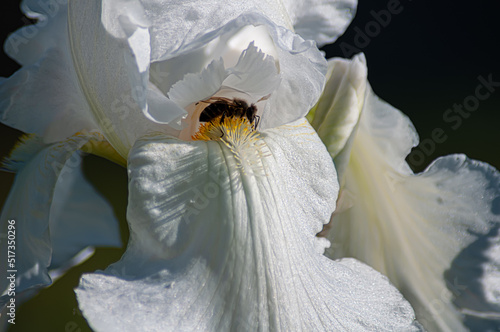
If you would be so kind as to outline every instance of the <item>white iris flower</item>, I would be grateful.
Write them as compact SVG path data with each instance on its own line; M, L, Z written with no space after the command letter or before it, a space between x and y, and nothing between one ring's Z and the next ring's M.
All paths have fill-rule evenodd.
M90 245L118 245L119 235L111 211L78 171L79 150L100 155L128 168L129 196L127 214L131 237L123 258L104 271L84 275L76 292L81 310L92 328L98 331L343 330L421 330L411 306L382 273L408 297L427 328L463 328L449 292L441 298L446 308L442 316L426 309L445 285L442 275L463 248L498 224L497 216L486 211L498 194L498 173L487 166L456 157L441 159L425 173L415 177L403 160L416 138L407 119L371 95L363 59L326 61L315 45L334 41L344 30L355 11L356 1L235 1L227 2L142 0L72 1L55 9L27 0L22 3L26 15L39 19L37 37L21 41L22 30L10 36L5 50L24 67L0 84L1 122L34 135L15 150L6 167L19 172L2 215L1 233L5 233L8 218L18 220L18 292L50 284L48 269L60 267L83 248ZM229 111L213 111L215 104L244 105L242 114L233 117ZM331 242L317 235L333 216L328 236L333 244L327 253L333 260L322 255ZM6 289L4 267L0 275L1 290ZM70 225L79 229L72 237L65 230ZM311 126L304 117L312 107ZM354 257L378 269L381 273L350 257ZM2 264L6 245L2 238ZM421 205L433 204L428 213ZM71 194L75 188L82 188L78 195ZM1 304L9 299L4 293Z

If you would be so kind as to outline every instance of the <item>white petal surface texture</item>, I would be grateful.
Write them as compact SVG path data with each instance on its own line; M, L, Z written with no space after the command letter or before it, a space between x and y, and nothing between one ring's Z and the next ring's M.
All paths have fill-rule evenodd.
M149 22L145 17L141 6L134 1L114 0L105 2L76 0L69 3L68 19L71 53L80 85L89 104L96 121L108 140L119 154L125 158L137 138L151 131L161 131L173 134L166 126L157 125L144 116L148 109L148 98L153 98L155 107L163 107L170 116L171 121L179 120L185 115L185 111L166 98L151 96L154 92L149 90L150 37L148 27Z
M345 4L313 2L303 6L275 1L208 2L116 0L104 1L71 1L67 6L59 3L41 4L35 1L27 0L22 4L26 14L39 20L37 24L20 29L6 43L6 52L24 66L9 79L0 81L0 95L1 121L18 129L43 136L46 143L62 140L81 130L100 130L124 159L137 138L152 132L159 132L178 137L182 128L181 120L187 117L186 109L166 97L171 87L191 74L198 75L211 63L223 59L226 70L234 69L227 84L242 93L256 94L255 88L275 90L266 103L266 107L274 110L261 119L260 128L270 128L299 119L315 104L323 88L326 62L314 41L304 39L293 31L293 24L306 9L320 8L324 13L347 12ZM253 44L275 62L280 82L251 74L258 67L261 72L269 67L264 60L262 68L247 60L256 58L248 56L238 59ZM251 91L243 91L240 80ZM334 12L325 10L331 4Z
M201 141L187 142L163 136L154 136L138 141L130 153L129 164L129 195L128 217L132 238L123 258L103 272L85 275L76 291L80 307L91 326L97 331L233 331L418 330L412 308L384 277L365 265L351 259L332 261L322 255L327 241L315 237L334 209L338 188L334 166L324 146L307 122L301 121L264 131L251 143L228 147L221 141Z
M351 60L341 59L330 60L327 75L327 83L322 96L315 108L308 114L308 118L327 148L331 155L335 160L336 169L339 175L339 181L343 180L343 174L348 165L352 142L364 105L367 88L367 74L366 59L362 53Z
M304 39L311 39L321 44L332 42L344 32L351 19L354 17L357 1L353 0L314 0L302 1L292 0L278 1L260 0L246 1L242 0L234 1L207 1L197 0L189 1L175 0L141 0L148 18L152 24L152 61L160 60L191 43L208 32L218 30L239 16L249 16L256 14L263 16L277 25L298 33Z
M182 1L143 1L146 15L151 20L151 55L152 67L150 79L164 94L168 93L173 85L189 74L198 74L213 61L223 58L226 69L233 67L244 50L252 43L266 54L272 56L275 60L282 80L276 94L271 95L268 105L274 110L273 114L262 119L262 128L270 128L296 120L304 116L317 100L323 88L326 62L313 41L307 40L285 28L283 17L287 16L286 11L281 3L271 1L215 2L196 1L190 2ZM296 68L302 68L299 73ZM286 13L281 16L280 11Z
M34 25L23 27L11 35L5 43L5 50L7 54L23 66L20 70L13 74L10 78L0 81L0 121L12 127L28 133L34 133L43 137L45 142L53 142L62 140L84 129L91 130L97 128L97 124L93 121L90 110L80 89L69 51L69 42L67 30L67 6L57 2L51 2L51 5L37 1L25 0L22 4L23 11L27 16L38 19L38 23Z
M223 59L215 60L199 74L187 74L184 79L174 84L168 92L168 97L174 102L187 110L188 116L183 122L186 129L179 137L183 139L188 139L198 131L200 114L214 98L225 98L232 99L237 98L245 101L248 105L255 104L258 109L258 117L265 118L276 117L268 106L266 109L261 101L269 98L279 85L281 80L273 57L267 55L257 48L252 42L241 54L237 63L232 67L226 69ZM155 121L160 122L161 113L156 115Z
M284 4L288 11L293 22L295 32L302 36L305 39L311 39L316 41L319 47L329 43L333 43L339 36L343 34L347 27L355 16L357 4L357 0L310 0L306 1L288 0L284 0Z
M72 137L64 142L50 145L43 144L39 138L30 138L25 143L15 150L8 163L7 167L18 172L13 186L2 212L0 243L1 268L0 275L0 290L3 296L7 286L6 274L9 269L7 265L8 243L8 220L15 220L15 230L16 254L14 266L17 271L16 290L18 294L29 288L50 284L50 279L46 269L51 265L52 250L52 241L55 241L56 249L69 250L69 252L58 252L56 256L61 264L63 257L69 258L87 245L82 244L80 249L67 246L58 240L58 218L63 216L56 213L53 221L50 214L53 198L56 204L61 199L60 194L55 188L57 183L67 185L63 182L78 174L78 170L80 158L73 153L89 140L89 136L80 135ZM54 225L56 232L53 240L50 229ZM7 297L2 296L0 303L2 305ZM92 239L87 239L90 245L94 243ZM71 204L63 208L69 209ZM69 235L72 239L76 237Z
M343 60L332 60L333 72L327 85L331 89L324 96L339 108L318 107L315 114L325 119L360 118L351 132L341 130L328 132L321 129L337 126L314 120L320 135L325 141L336 163L342 166L339 206L331 222L328 237L333 244L326 254L331 258L353 257L366 263L386 275L413 305L420 323L430 331L497 330L500 325L500 278L500 264L498 232L500 225L500 174L487 164L469 159L462 155L455 155L439 158L422 173L414 174L404 159L418 142L416 132L407 117L375 96L368 85L363 103L350 89L345 90L344 83L355 80L356 75L352 75L359 63L357 58L350 63ZM353 112L351 116L334 115L330 112ZM342 148L329 142L351 142ZM352 101L342 106L335 101L343 99ZM346 97L331 95L347 91ZM363 89L358 94L363 96Z

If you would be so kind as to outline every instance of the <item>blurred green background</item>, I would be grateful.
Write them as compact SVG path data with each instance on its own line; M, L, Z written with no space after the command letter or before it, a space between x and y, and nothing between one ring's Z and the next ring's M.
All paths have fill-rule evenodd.
M377 95L408 115L415 125L421 139L431 138L432 130L440 127L448 137L446 141L435 145L432 152L427 154L426 159L412 164L416 172L424 169L427 164L438 156L453 153L465 153L471 158L483 160L500 169L500 121L500 88L485 101L481 101L478 109L455 130L443 120L443 113L455 104L461 104L467 96L473 95L478 84L478 76L488 77L492 73L494 81L500 81L500 53L498 49L499 37L495 32L498 11L493 1L460 2L448 0L435 2L430 5L421 1L400 1L400 13L391 15L390 23L376 31L375 14L387 9L389 1L360 1L356 17L346 33L334 44L323 48L328 57L350 55L345 52L347 46L355 47L366 54L369 71L369 79L373 89ZM96 254L88 261L77 267L50 287L41 291L37 296L17 309L16 324L9 331L65 331L69 332L90 331L84 319L79 313L73 290L81 274L104 268L121 257L122 249L98 249ZM127 239L127 227L124 218L125 214L127 181L125 169L96 157L87 157L84 164L86 172L103 194L113 202L117 214L122 221L123 240ZM30 22L21 15L18 1L5 1L0 4L1 41L17 28ZM19 132L1 125L0 155L5 156L15 143ZM14 178L13 174L0 172L0 205L4 202ZM20 67L2 53L0 57L0 76L7 77ZM362 46L357 39L360 31L366 32L366 28L371 28L368 44Z

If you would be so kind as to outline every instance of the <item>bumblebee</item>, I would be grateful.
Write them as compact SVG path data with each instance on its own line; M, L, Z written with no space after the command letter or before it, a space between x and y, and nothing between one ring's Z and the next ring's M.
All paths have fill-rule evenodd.
M255 104L249 104L244 100L236 98L232 99L221 97L213 97L200 102L209 104L201 113L199 119L200 122L209 122L221 116L220 122L222 123L225 118L239 117L241 118L246 117L255 131L261 118L257 115L257 108Z

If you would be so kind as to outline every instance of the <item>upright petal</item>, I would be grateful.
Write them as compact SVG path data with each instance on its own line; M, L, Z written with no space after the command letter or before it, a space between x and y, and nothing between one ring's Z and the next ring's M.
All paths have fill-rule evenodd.
M276 65L275 59L261 51L251 42L245 50L241 54L235 66L229 69L230 74L222 84L226 87L231 88L236 90L243 91L251 96L254 102L274 92L280 83L280 79Z
M187 74L184 78L173 85L168 93L168 97L178 105L184 108L191 104L208 98L216 93L221 88L224 81L229 74L226 70L222 59L212 61L205 69L204 69L198 74Z
M335 171L329 155L310 126L304 120L270 130L239 144L226 145L221 141L203 141L187 142L160 136L139 140L131 152L129 162L130 190L128 216L131 232L131 242L122 260L100 273L85 275L76 291L81 309L92 327L98 331L130 331L139 330L184 331L199 330L210 331L233 330L249 331L320 330L418 330L411 307L385 278L368 267L354 260L331 261L321 254L327 242L314 236L328 220L334 207L338 186L335 180Z
M492 254L500 247L495 240L500 223L499 203L500 199L500 174L489 165L468 159L461 154L439 158L420 174L414 174L404 159L419 141L409 118L376 97L368 86L361 111L356 97L344 107L330 108L328 112L353 112L353 117L361 112L357 126L349 133L344 131L320 131L320 135L326 142L349 141L348 149L338 152L337 145L327 145L337 164L346 165L342 173L339 206L332 219L328 236L333 245L326 254L333 258L354 257L368 264L387 276L412 304L421 323L430 331L461 331L467 328L498 328L500 300L492 289L498 289L499 259ZM330 90L325 96L332 101L330 93L341 93L344 80L336 80L340 83L329 82ZM322 127L334 126L312 120ZM335 119L339 117L327 114L326 118ZM339 95L334 99L350 99ZM355 67L356 59L348 65Z
M276 63L281 80L276 93L271 96L267 105L273 112L263 118L261 124L263 128L270 128L294 121L304 116L316 102L324 86L324 77L327 68L325 59L313 41L305 40L293 32L278 25L259 12L245 12L212 31L198 34L182 40L182 45L171 46L175 39L160 39L166 45L161 54L155 57L154 52L154 32L152 32L152 58L154 70L152 71L151 80L162 92L167 93L177 81L192 75L197 75L214 60L218 61L221 56L226 64L236 64L238 58L251 42L273 57ZM162 18L163 25L170 24ZM248 28L254 33L246 33ZM198 31L196 26L193 31Z
M168 127L156 124L144 115L148 109L148 99L153 92L149 92L150 39L148 21L141 12L143 7L130 2L120 0L103 2L97 1L76 1L69 2L68 17L68 25L72 57L80 85L99 127L120 155L125 158L137 138L152 131L173 133ZM166 99L154 98L155 107L160 107L159 103L172 114L171 119L177 120L185 115L185 111Z
M263 0L220 2L216 1L210 2L197 0L187 1L141 0L147 16L152 21L152 57L153 61L159 60L190 43L200 36L210 31L218 30L239 16L258 14L273 22L277 25L298 33L302 38L315 40L320 45L332 42L343 33L354 16L356 10L357 0L336 0L332 1L318 0L299 1L295 0L282 1L278 0L269 1Z
M321 98L313 110L308 114L308 118L327 148L330 154L335 161L337 171L339 174L339 180L343 181L343 174L348 164L350 155L353 138L356 131L363 108L367 91L367 76L366 59L362 53L351 60L341 59L333 59L329 61L326 86Z
M273 114L274 116L262 119L262 126L265 128L271 128L294 121L306 115L308 111L312 108L317 101L323 90L327 65L322 53L318 51L314 43L310 41L305 41L300 37L285 29L278 28L273 38L277 46L277 50L279 61L280 72L282 80L275 95L269 100L269 108L276 110Z
M210 2L197 0L189 1L143 0L141 2L145 10L145 14L151 23L151 58L153 62L172 58L178 52L191 47L198 48L217 36L215 34L222 29L226 32L233 30L235 26L233 22L239 17L237 21L241 22L237 28L241 28L244 20L246 25L255 25L262 23L262 19L277 25L293 30L293 24L286 9L280 1L255 0L251 1L233 1L229 2L215 1ZM263 18L256 20L257 16Z
M265 108L266 101L273 93L279 85L281 80L274 59L257 49L252 42L241 54L239 59L234 67L226 68L223 59L215 60L199 74L187 74L184 79L174 84L168 92L169 99L187 110L188 116L183 120L185 127L178 138L189 140L198 130L200 114L211 103L206 100L217 98L240 99L251 105L256 105L257 113L260 118L264 118L276 116L270 107ZM160 122L163 113L150 115L155 121Z
M333 43L339 36L343 34L354 17L356 12L357 0L308 0L306 1L290 0L283 1L293 23L295 32L300 35L305 39L310 39L315 40L318 45L322 46L329 43Z
M150 80L166 95L174 84L182 80L188 75L199 73L206 68L209 64L222 58L225 68L231 68L235 66L241 56L242 52L246 50L251 43L267 55L273 57L278 64L278 56L275 44L269 33L269 29L264 25L254 26L250 24L238 30L232 31L218 36L196 50L182 56L162 61L155 62L151 63Z

